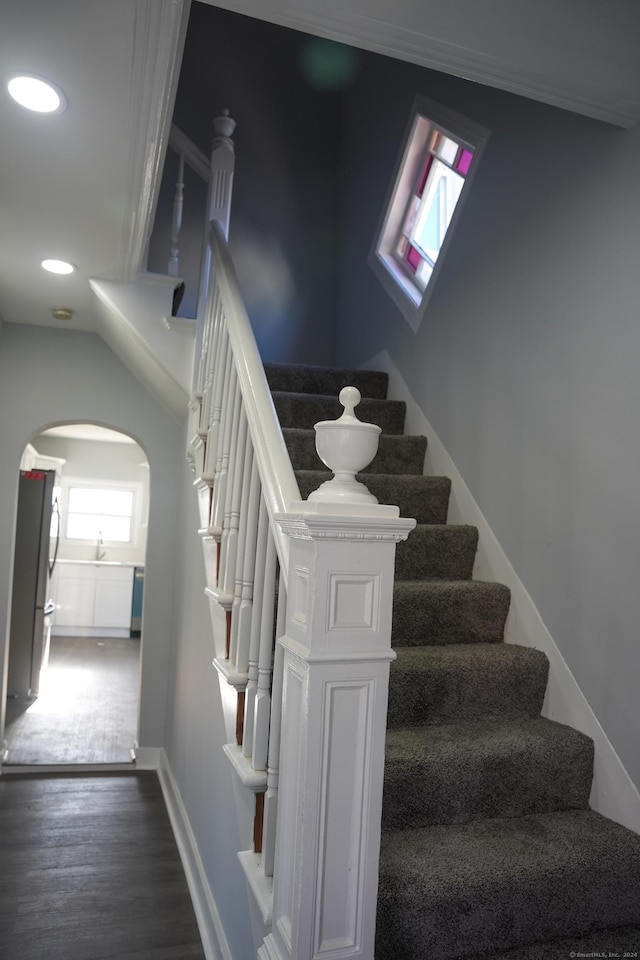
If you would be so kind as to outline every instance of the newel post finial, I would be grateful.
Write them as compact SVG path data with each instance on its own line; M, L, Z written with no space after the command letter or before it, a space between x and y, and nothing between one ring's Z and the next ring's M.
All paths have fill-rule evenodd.
M229 115L229 111L226 107L213 121L214 135L212 147L209 212L209 221L218 221L222 226L225 235L228 239L234 167L235 163L235 149L232 137L237 123Z
M339 400L344 408L342 416L336 420L321 421L315 424L316 440L316 449L320 458L334 473L334 477L309 495L309 501L334 502L361 504L377 504L377 498L369 492L365 485L355 479L355 474L364 469L373 459L377 452L381 428L374 424L361 422L355 414L355 408L361 401L361 393L355 386L346 386L340 391Z
M230 117L228 108L224 108L219 116L214 119L213 124L215 134L213 144L215 149L217 142L221 141L227 145L233 150L234 146L232 138L236 126L236 122Z

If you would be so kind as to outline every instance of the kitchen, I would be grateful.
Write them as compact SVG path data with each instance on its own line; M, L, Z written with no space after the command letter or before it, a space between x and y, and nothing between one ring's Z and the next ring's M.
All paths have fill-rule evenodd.
M131 764L137 736L142 600L148 515L149 469L145 453L131 438L94 424L74 424L50 428L32 440L22 456L11 627L5 762L15 766L70 764ZM43 573L35 606L29 598L34 589L20 564L24 562L25 542L38 540L33 528L33 505L22 507L23 499L44 498L40 533Z

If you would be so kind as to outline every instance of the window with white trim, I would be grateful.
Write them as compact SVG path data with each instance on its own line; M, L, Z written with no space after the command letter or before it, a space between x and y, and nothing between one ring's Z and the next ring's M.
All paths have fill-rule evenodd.
M131 544L134 539L134 520L137 489L134 487L81 484L70 484L67 491L65 536L67 540L90 541L105 543Z
M418 95L415 101L409 127L381 224L369 261L378 278L414 329L418 329L453 227L460 214L461 202L465 196L489 132L483 127Z

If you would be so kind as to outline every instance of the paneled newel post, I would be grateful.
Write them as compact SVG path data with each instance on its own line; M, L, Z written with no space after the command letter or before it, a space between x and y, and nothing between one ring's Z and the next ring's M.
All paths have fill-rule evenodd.
M359 422L352 412L360 397L356 388L345 388L339 397L346 409L342 419L316 425L318 453L337 475L306 501L292 504L290 512L277 518L290 540L286 633L279 640L284 652L282 728L272 931L258 952L259 960L312 960L323 957L373 960L389 666L394 656L390 642L395 545L416 525L414 520L398 518L398 507L382 506L353 476L376 455L379 427ZM343 462L345 452L354 462Z

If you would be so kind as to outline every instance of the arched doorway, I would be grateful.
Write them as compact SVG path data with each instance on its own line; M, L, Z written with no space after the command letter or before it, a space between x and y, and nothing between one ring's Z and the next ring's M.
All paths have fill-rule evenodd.
M149 490L149 467L143 449L126 435L98 425L77 423L47 428L27 445L22 458L14 567L5 732L8 755L5 761L12 766L130 763L137 736L140 685L141 599L144 577ZM45 549L47 557L39 559L45 582L39 584L35 616L22 616L35 593L23 557ZM32 517L40 483L44 501L40 525ZM40 529L40 547L36 543L35 528Z

